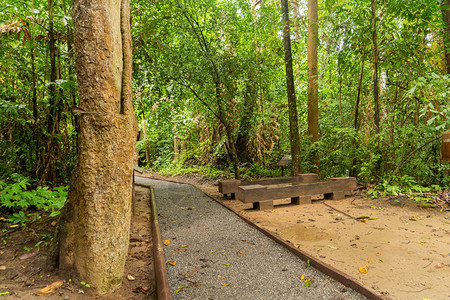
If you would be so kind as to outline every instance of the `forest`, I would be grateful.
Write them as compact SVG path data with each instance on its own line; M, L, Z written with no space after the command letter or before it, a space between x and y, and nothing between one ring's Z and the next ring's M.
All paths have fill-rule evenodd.
M142 138L136 145L140 167L167 175L198 174L210 178L281 176L277 162L286 155L292 155L291 173L317 172L321 178L349 175L357 177L358 183L372 186L374 193L398 193L406 190L443 189L450 187L449 163L441 160L442 134L449 130L450 17L448 1L428 0L319 0L308 17L308 5L316 1L289 1L282 12L280 2L267 0L203 0L135 1L131 2L131 27L133 50L133 105ZM71 0L2 1L0 12L0 181L2 209L23 208L37 204L52 211L60 208L79 149L80 113L76 78ZM28 203L14 203L14 194L28 192L37 194L53 203L29 197Z
M158 229L152 228L159 240L146 240L134 227L138 219L146 226L158 222L152 187L147 187L139 197L147 199L153 217L136 208L135 171L145 171L152 176L181 176L203 180L216 190L218 179L248 179L293 175L352 182L359 184L356 199L366 214L360 217L346 213L353 225L378 219L367 212L385 213L390 201L410 200L421 207L435 207L434 214L447 213L450 182L450 0L166 0L72 0L0 0L0 269L9 287L1 287L0 296L28 289L29 274L15 275L10 272L30 272L37 277L43 268L53 266L60 274L35 280L54 280L52 292L63 285L66 290L78 295L93 286L99 294L116 291L120 285L130 293L150 294L148 286L129 287L136 278L124 272L127 259L161 258L159 265L176 266L148 249L163 249ZM394 208L395 224L385 215L377 229L403 230L410 221L431 220L432 215L399 217ZM427 237L410 237L413 244L422 249L435 248L430 236L445 248L445 241L433 228ZM165 214L194 208L180 207L180 198ZM372 258L362 257L365 262L357 274L366 274ZM341 211L325 203L321 207L335 212L317 213L319 217ZM347 231L338 227L345 220L338 214L331 228ZM440 215L433 219L441 228L450 222ZM352 195L353 188L331 192L338 196ZM146 246L138 255L129 251L139 243ZM273 220L280 218L273 206L273 199L269 199ZM297 225L301 222L316 222L317 217L300 221L291 207ZM363 243L357 234L349 248ZM325 244L324 250L333 251L341 247ZM430 261L434 270L446 265ZM301 204L297 193L290 204ZM235 241L240 245L247 240L241 237ZM391 243L382 235L382 245ZM280 160L290 164L280 168ZM163 243L169 249L170 239Z

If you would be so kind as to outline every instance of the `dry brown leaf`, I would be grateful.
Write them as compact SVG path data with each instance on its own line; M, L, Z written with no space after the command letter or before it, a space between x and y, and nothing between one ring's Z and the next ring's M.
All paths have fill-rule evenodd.
M134 281L135 279L135 277L129 274L128 273L127 278L129 281Z
M174 261L168 261L168 264L174 266L176 265L176 262Z
M32 252L24 254L19 257L20 260L24 260L30 258L31 258L38 255L38 252Z
M38 291L36 294L40 296L49 294L53 292L58 288L63 285L64 282L60 280L60 281L53 282L52 284Z

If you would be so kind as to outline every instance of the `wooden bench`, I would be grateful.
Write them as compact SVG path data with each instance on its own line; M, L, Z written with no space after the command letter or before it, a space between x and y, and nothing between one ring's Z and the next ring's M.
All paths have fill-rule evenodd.
M253 203L253 208L262 210L273 209L273 201L279 199L291 198L291 204L307 204L311 203L311 196L320 194L324 194L324 199L334 199L332 200L342 199L347 195L351 195L352 191L356 188L356 178L352 177L340 177L338 178L332 178L326 182L303 183L295 184L281 184L265 185L257 184L242 186L238 186L237 199L245 203Z
M251 181L231 180L222 180L218 182L218 188L219 192L225 196L230 195L231 198L234 199L239 187L241 186L254 185L262 185L287 184L296 184L317 182L318 178L318 175L314 173L310 173L306 174L300 174L295 176L289 177L284 177L261 179Z

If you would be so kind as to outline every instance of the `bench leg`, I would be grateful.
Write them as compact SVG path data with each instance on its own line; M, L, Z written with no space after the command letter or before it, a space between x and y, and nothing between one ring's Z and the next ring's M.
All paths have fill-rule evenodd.
M272 210L274 208L272 199L267 201L255 202L253 202L253 207L254 209L263 210Z
M295 205L304 204L311 204L311 196L300 196L298 197L292 197L291 200L291 204L297 204Z
M342 191L336 191L338 192L328 193L324 194L324 199L334 200L338 200L346 198L345 197L346 192Z

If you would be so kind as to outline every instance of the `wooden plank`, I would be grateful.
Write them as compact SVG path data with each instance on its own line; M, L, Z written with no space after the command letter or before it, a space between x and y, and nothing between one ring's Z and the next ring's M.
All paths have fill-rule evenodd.
M238 188L237 197L235 198L242 201L241 198L249 200L245 203L250 203L262 201L267 200L273 200L266 197L265 198L267 187L266 186L258 185L250 185L246 186L242 186ZM263 199L260 197L264 197Z
M327 194L341 192L345 194L351 194L351 192L356 186L356 178L352 177L347 178L338 178L325 182L293 184L289 185L268 185L264 186L260 185L245 186L241 186L238 188L237 199L245 203L250 203L263 201L297 197L321 194Z
M289 177L284 177L270 178L260 179L249 181L244 181L232 179L230 180L220 180L218 183L218 188L219 192L225 195L234 193L235 195L238 191L238 186L256 185L254 184L263 185L267 185L280 184L287 183L285 184L294 183L308 183L317 182L319 176L315 173L308 173L306 174L300 174L295 176Z
M221 180L218 182L218 186L219 192L225 195L226 194L236 193L238 188L241 184L241 180L237 180L233 179L234 180Z

